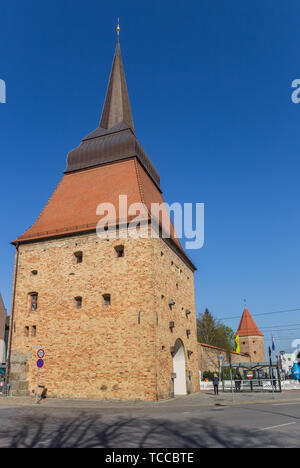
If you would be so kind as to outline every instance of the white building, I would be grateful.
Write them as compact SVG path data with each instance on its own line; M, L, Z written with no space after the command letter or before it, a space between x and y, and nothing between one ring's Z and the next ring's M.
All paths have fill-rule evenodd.
M285 374L288 375L290 374L294 363L300 361L300 348L297 348L294 352L289 354L284 352L281 353L281 356L282 368Z

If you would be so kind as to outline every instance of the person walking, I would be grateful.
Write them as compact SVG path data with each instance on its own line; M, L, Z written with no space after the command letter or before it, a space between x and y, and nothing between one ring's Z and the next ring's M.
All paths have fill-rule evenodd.
M213 381L214 391L214 393L217 397L219 394L219 379L217 375L218 374L214 374Z

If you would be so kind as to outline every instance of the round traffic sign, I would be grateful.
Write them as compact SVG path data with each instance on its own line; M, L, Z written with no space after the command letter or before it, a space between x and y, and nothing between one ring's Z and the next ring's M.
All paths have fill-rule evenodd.
M42 368L44 366L44 362L43 359L39 359L37 362L37 366L38 368Z
M45 353L43 349L39 349L37 353L37 355L41 360L45 355Z

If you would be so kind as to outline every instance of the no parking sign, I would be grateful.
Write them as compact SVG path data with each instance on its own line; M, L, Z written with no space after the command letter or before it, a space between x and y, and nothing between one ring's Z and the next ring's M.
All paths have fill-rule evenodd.
M43 359L39 359L37 362L37 366L39 369L43 367L44 366L44 362Z
M38 393L39 383L40 369L44 366L44 362L43 357L44 359L45 354L44 350L41 348L39 348L37 352L38 359L36 363L38 368L37 384L36 395L36 403L38 403Z

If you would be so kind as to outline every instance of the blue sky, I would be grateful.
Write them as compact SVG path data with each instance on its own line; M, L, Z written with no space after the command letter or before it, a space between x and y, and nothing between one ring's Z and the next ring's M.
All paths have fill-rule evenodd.
M68 151L78 145L81 139L98 125L116 41L115 28L118 15L121 23L121 45L137 136L161 175L162 188L167 202L205 202L205 245L201 250L188 252L199 269L196 274L197 311L202 313L206 306L218 318L240 316L244 297L252 314L300 308L299 219L299 197L300 143L299 136L300 106L291 102L291 81L300 77L299 60L299 27L300 5L298 0L271 0L244 2L237 0L157 1L128 1L101 2L95 0L42 2L29 0L6 3L1 6L0 51L0 78L7 82L7 104L0 104L0 146L2 178L0 188L2 228L0 234L0 290L9 309L13 271L14 249L9 243L34 222L62 176ZM273 327L278 349L289 349L292 338L300 338L300 314L295 312L255 317L268 342ZM236 329L239 319L226 319L226 323Z

